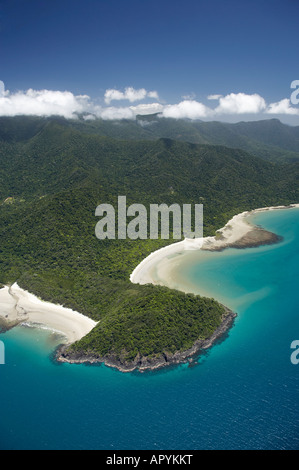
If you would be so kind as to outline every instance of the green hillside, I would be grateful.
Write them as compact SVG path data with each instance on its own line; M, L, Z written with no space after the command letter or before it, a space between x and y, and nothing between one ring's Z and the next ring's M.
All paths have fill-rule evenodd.
M27 117L0 117L0 142L16 142L25 141L33 137L51 122L57 123L63 127L71 129L90 135L94 135L121 140L157 140L161 138L169 138L175 140L199 144L221 145L233 148L239 148L265 160L282 163L299 161L299 126L288 126L275 119L271 119L254 122L241 122L234 124L214 121L208 122L166 118L162 118L157 114L144 116L137 116L135 120L124 120L113 121L98 119L86 121L82 118L75 120L53 117L49 118Z
M0 282L4 284L18 281L19 285L49 301L60 303L83 313L100 322L94 330L73 347L74 351L104 357L113 355L119 361L131 361L138 356L155 357L161 353L188 349L196 339L209 337L220 324L225 309L216 302L160 287L131 285L129 275L142 259L154 250L171 242L167 240L97 240L94 231L96 223L95 209L99 203L112 203L116 208L118 195L127 195L127 205L137 202L148 206L154 203L204 203L204 236L212 235L236 213L264 206L294 203L299 200L298 177L299 163L278 165L250 155L243 151L220 146L199 145L162 138L154 141L120 140L80 131L73 124L63 120L34 118L29 126L27 119L16 122L13 134L8 125L1 131L0 152L0 226L1 234L0 257Z

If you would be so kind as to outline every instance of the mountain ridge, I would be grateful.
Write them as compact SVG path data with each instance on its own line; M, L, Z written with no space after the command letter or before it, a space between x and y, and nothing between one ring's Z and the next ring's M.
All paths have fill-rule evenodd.
M240 122L234 124L217 121L194 121L159 117L158 113L151 115L138 115L135 120L125 120L106 121L99 119L87 121L82 118L77 120L69 120L59 117L39 118L34 116L0 117L0 140L8 142L16 141L20 142L33 137L50 123L56 123L66 128L71 128L87 134L93 134L104 137L108 137L120 140L156 140L160 138L165 138L199 144L222 145L233 148L240 148L254 155L273 162L286 162L299 161L299 126L290 126L282 123L277 119L271 119L258 121Z

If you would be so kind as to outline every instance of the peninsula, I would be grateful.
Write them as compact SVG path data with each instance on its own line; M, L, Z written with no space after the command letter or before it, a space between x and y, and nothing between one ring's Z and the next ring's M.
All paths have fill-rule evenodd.
M1 169L0 202L1 263L0 282L3 287L0 293L2 323L9 321L10 327L16 324L44 325L63 334L62 347L57 353L58 360L73 362L104 362L121 370L150 369L188 360L210 344L233 324L235 314L215 300L159 285L151 276L150 269L162 255L160 266L166 266L164 259L186 249L206 249L221 250L228 246L242 247L277 242L279 238L260 229L254 229L245 222L245 214L257 208L294 205L299 199L298 177L299 167L295 155L279 146L275 158L269 159L270 146L258 155L250 155L244 149L184 142L163 137L166 125L170 134L176 135L178 122L170 120L161 121L149 140L140 140L139 123L93 122L19 116L15 118L2 118L0 137ZM118 218L118 197L126 195L126 206L143 205L148 215L151 205L203 205L204 221L202 238L181 240L174 244L173 225L169 227L170 239L142 239L97 239L95 232L97 221L95 210L103 203L115 208L115 223ZM268 121L267 130L277 128L277 123ZM187 121L182 128L194 131ZM289 130L282 126L280 131L289 136ZM128 132L129 126L135 137L130 140ZM263 133L264 123L256 123ZM181 140L190 138L189 131ZM195 229L193 219L190 234Z
M220 251L230 247L237 248L247 248L276 243L282 238L273 233L252 225L245 219L255 213L272 210L299 208L299 204L293 204L288 206L267 207L241 213L233 217L222 229L218 230L216 236L199 239L186 239L180 242L174 243L151 254L136 267L130 277L131 283L142 284L159 284L153 273L157 264L163 265L163 261L173 257L185 251L198 250ZM231 328L237 314L219 303L222 310L221 321L219 325L209 337L196 339L190 348L172 352L164 351L163 353L152 356L142 356L138 353L133 360L128 361L123 357L113 355L101 356L94 354L91 350L83 353L66 345L62 346L57 353L57 360L61 362L80 363L95 363L102 362L123 372L130 372L137 369L141 371L158 369L167 366L187 362L192 363L200 352L210 347ZM167 271L162 274L167 278Z

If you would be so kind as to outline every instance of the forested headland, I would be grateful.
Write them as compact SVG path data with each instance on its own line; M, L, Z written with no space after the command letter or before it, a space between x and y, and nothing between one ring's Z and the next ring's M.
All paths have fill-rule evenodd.
M221 145L199 144L158 137L139 139L136 135L130 139L117 135L118 123L109 123L110 131L115 133L114 137L101 135L83 122L71 122L61 119L50 119L17 117L0 119L0 220L1 234L0 257L0 284L15 283L46 300L72 308L100 322L95 329L79 342L71 346L69 353L105 358L112 357L121 364L131 364L138 358L154 359L164 354L168 355L189 349L196 340L209 338L221 324L228 311L216 301L157 286L130 284L129 277L134 268L151 252L172 242L172 240L98 240L95 236L95 208L103 202L117 207L118 195L126 195L128 204L139 203L147 207L151 204L204 204L204 236L214 235L234 214L262 207L297 203L299 198L298 180L299 164L294 155L296 149L281 150L275 161L251 154L242 148L231 148Z

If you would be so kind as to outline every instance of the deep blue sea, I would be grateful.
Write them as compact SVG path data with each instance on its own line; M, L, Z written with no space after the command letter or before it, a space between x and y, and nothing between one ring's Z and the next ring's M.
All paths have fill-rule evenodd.
M290 362L292 340L299 340L299 287L298 283L299 251L299 209L265 212L254 216L254 222L284 237L280 244L245 250L230 249L220 253L212 253L189 264L183 263L182 272L204 291L213 293L214 297L235 310L238 314L235 324L226 336L203 355L193 367L182 365L158 372L125 374L102 365L94 366L62 364L57 366L50 356L60 340L48 331L18 327L0 336L5 345L6 364L0 366L0 449L80 449L131 450L262 449L299 449L299 367Z

